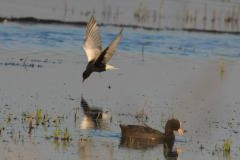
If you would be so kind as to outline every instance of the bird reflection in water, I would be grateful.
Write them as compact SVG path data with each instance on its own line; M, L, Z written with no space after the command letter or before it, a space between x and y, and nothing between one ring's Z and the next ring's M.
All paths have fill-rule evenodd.
M96 129L107 130L107 124L106 120L105 120L107 116L106 113L103 112L102 108L98 107L90 107L86 100L81 95L81 106L84 112L84 116L81 125L80 123L80 128L83 129Z
M179 159L179 155L181 151L181 146L178 146L176 150L174 147L173 149L175 140L159 140L161 141L156 140L148 139L150 140L145 139L141 139L132 137L127 138L125 137L121 137L120 140L119 148L124 148L138 150L145 150L154 149L152 148L163 146L163 154L165 158L166 159L177 160Z

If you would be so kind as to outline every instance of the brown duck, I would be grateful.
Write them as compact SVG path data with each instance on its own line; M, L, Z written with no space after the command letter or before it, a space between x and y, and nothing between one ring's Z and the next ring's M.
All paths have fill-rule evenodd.
M144 139L161 140L171 140L175 139L175 137L173 131L178 131L178 132L182 137L183 133L181 127L181 122L175 119L170 119L172 120L168 120L166 125L165 128L165 133L163 133L157 130L151 128L147 126L131 125L120 125L121 130L122 134L122 137L131 137L140 139Z

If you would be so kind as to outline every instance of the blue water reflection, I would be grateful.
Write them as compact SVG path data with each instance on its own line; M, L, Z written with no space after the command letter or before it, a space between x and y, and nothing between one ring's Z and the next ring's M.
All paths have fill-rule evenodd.
M216 34L196 33L192 33L177 31L160 31L162 32L140 30L124 29L122 39L117 49L128 52L132 54L137 54L142 52L143 44L145 40L144 53L173 55L180 56L192 56L209 58L213 56L240 57L240 40L239 36L227 34ZM83 52L84 51L82 47L85 33L85 27L70 26L64 25L60 26L56 25L22 24L14 23L8 23L6 24L0 24L0 47L9 49L42 50L66 50ZM101 26L100 31L103 48L105 48L116 36L119 32L121 28L113 28L109 29Z

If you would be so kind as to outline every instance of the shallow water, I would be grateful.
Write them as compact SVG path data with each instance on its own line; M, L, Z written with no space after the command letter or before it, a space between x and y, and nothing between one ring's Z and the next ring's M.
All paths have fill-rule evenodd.
M180 32L158 32L128 29L124 29L123 36L116 53L109 63L121 69L102 73L103 79L101 80L98 74L94 73L82 84L82 73L86 66L87 59L82 46L86 27L8 23L0 25L0 67L1 79L0 83L1 115L0 123L4 126L0 139L0 149L4 158L11 159L50 159L64 159L68 158L89 159L177 159L177 149L181 148L178 159L238 159L239 145L239 128L240 112L238 108L240 91L239 84L239 36L224 34L220 35ZM135 115L141 111L148 96L145 113L157 99L157 103L148 114L147 125L164 132L164 127L169 117L175 117L183 122L183 130L187 130L183 138L176 133L176 139L172 150L166 150L164 144L152 142L148 142L142 149L137 149L127 145L121 145L121 132L118 124L142 124L142 120L136 120ZM48 123L37 125L33 118L33 129L29 130L29 123L28 118L22 119L22 113L27 111L36 113L38 106L46 114L54 117ZM104 49L119 32L121 28L105 27L100 27L100 32ZM44 138L52 135L56 128L66 129L73 134L73 140L69 142ZM233 142L231 151L226 158L221 150L223 142L230 138ZM13 113L12 120L8 122L7 114ZM56 116L62 117L57 122L53 122ZM144 55L142 55L142 47L145 40ZM221 62L224 62L223 66L221 71ZM28 55L25 65L23 63Z
M124 30L122 39L117 49L126 52L131 52L131 54L135 55L142 52L143 45L144 43L144 53L173 55L182 56L204 57L206 58L214 56L239 57L240 55L239 48L240 50L239 36L224 34L219 35L215 34L191 33L178 31L172 32L162 31L164 32L144 31L141 29L135 30L126 28ZM50 25L29 24L23 25L15 23L0 24L0 36L1 48L23 50L39 51L44 50L55 50L53 51L66 50L72 52L84 52L82 45L83 43L85 31L85 27L77 27ZM100 33L101 35L103 48L107 46L115 37L119 32L121 28L107 27L100 27Z

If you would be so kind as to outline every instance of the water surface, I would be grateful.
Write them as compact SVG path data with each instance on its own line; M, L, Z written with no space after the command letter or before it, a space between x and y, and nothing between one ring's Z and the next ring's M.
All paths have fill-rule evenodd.
M4 127L0 139L0 148L2 152L2 157L9 159L50 159L64 159L68 158L81 159L178 159L217 159L222 158L231 159L238 159L239 145L239 93L239 36L224 34L210 34L162 31L162 32L137 30L127 28L123 29L123 36L116 53L109 63L119 68L119 70L102 72L103 80L95 72L82 85L82 73L85 69L87 62L87 58L82 47L85 33L85 27L69 26L8 23L0 25L0 68L1 78L0 87L1 111L0 122ZM161 143L150 142L141 149L137 149L121 143L121 137L120 124L133 124L142 125L144 121L136 119L135 115L141 111L148 96L145 113L157 99L157 103L148 114L147 125L163 132L167 119L174 117L183 122L183 128L186 132L183 138L177 134L172 149L168 149ZM38 106L46 115L53 116L49 123L37 125L33 118L33 129L29 129L29 123L28 118L22 118L23 111L36 114ZM111 42L122 28L106 27L100 27L100 33L102 38L103 48ZM64 141L44 138L51 136L56 129L66 129L73 134L73 141ZM233 142L231 152L226 155L221 151L223 143L230 138ZM8 121L7 115L13 113L12 120ZM60 117L55 124L53 121L56 117ZM142 51L144 41L144 55ZM180 148L181 152L177 153Z

